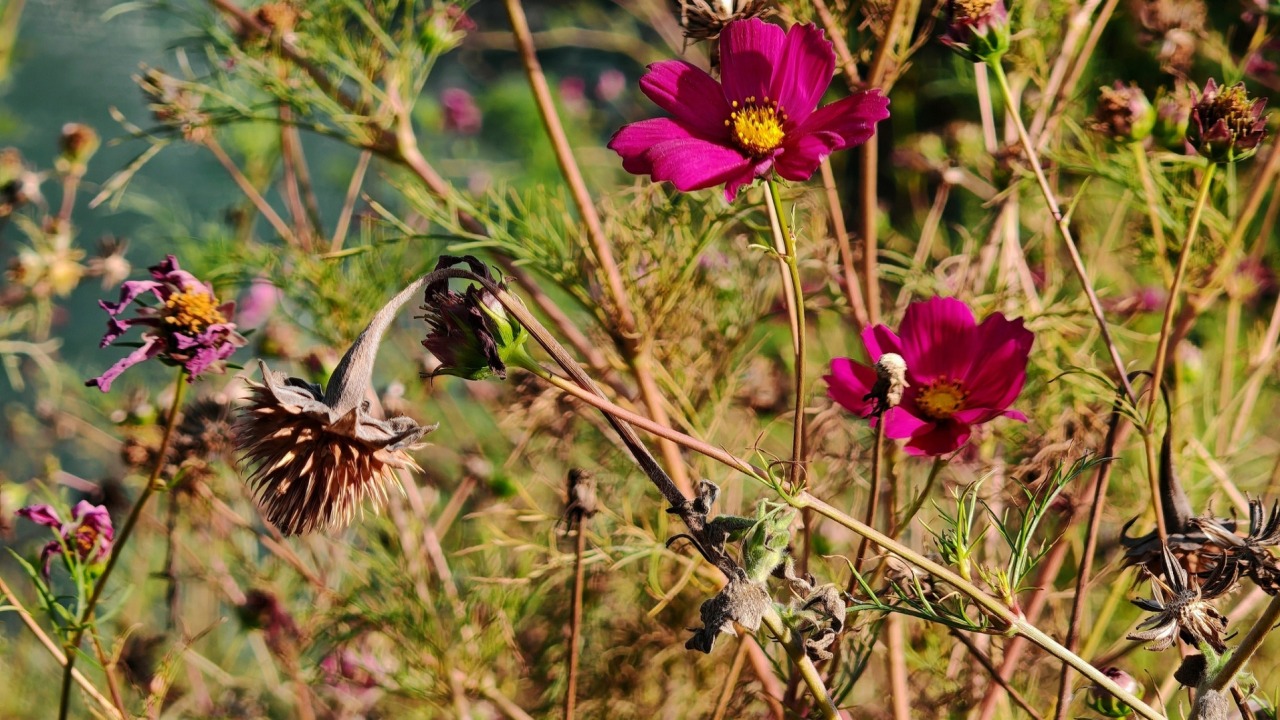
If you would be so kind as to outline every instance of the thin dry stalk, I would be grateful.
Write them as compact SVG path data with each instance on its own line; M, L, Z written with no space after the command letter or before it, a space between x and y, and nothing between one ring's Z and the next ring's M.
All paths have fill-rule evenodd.
M906 645L904 635L903 618L895 614L891 614L885 619L885 636L891 702L894 720L911 720L910 690L908 684L908 674L906 666Z
M642 399L649 415L660 424L670 425L653 373L651 354L648 347L640 341L635 317L631 308L622 277L603 229L599 216L573 154L552 98L549 86L536 55L536 51L524 11L520 0L505 0L514 36L529 84L562 173L570 189L584 224L598 268L603 274L622 337L626 339L623 349L638 383ZM686 495L692 493L692 485L683 459L677 447L670 442L660 441L660 447L666 464L677 487Z
M988 673L992 680L1000 686L1018 706L1034 720L1044 720L1044 718L1017 689L1010 685L993 664L989 657L974 642L968 635L955 629L950 629L950 634L966 647L971 655Z
M333 235L330 244L329 253L336 253L341 249L345 240L364 179L372 157L372 152L366 149L361 152L353 171Z
M300 247L298 238L278 214L235 164L211 134L202 144L210 151L231 177L239 189L253 204L258 211L268 222L281 238L290 245Z
M860 282L854 266L853 253L833 172L831 168L829 158L824 158L821 164L822 178L831 218L833 233L837 242L838 252L841 262L843 286L849 306L851 322L856 332L860 333L870 322Z
M738 683L747 655L749 638L744 634L740 639L728 674L722 688L711 720L724 720L728 707Z

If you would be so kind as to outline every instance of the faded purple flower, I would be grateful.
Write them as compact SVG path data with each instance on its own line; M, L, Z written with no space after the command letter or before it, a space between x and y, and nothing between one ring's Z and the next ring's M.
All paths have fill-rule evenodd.
M110 553L114 537L114 531L109 514L104 506L94 505L82 500L73 507L70 522L64 523L56 510L52 507L44 504L25 507L17 511L18 515L36 524L51 528L61 538L47 543L41 553L42 570L45 577L49 577L51 557L62 553L64 548L75 553L82 562L98 563L104 561Z
M619 129L608 145L623 158L623 168L633 174L651 176L654 181L670 181L683 192L725 185L725 198L732 202L741 187L773 173L787 180L807 181L826 155L861 144L873 135L876 123L888 117L888 100L876 90L858 93L819 109L818 105L834 74L835 53L822 31L812 24L792 26L788 32L757 19L729 22L720 36L721 82L686 61L672 60L652 64L640 82L641 91L674 117L639 121Z
M479 132L482 126L482 112L469 92L460 88L446 88L441 95L441 101L444 112L444 130L464 135L473 135Z
M114 380L128 368L141 362L157 357L167 364L183 366L189 382L227 358L246 342L229 319L235 303L219 304L211 287L180 268L175 257L169 254L165 260L149 269L153 279L125 282L122 286L120 300L115 303L99 301L99 305L109 314L108 327L100 346L106 348L133 327L143 327L142 345L98 377L87 381L86 385L107 392ZM129 319L120 317L132 303L137 313ZM159 302L155 305L143 304L140 300L148 294Z

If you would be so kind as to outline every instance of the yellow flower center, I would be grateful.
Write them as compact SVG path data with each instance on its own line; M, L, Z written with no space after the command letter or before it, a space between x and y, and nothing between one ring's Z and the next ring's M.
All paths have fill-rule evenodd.
M766 97L760 102L753 96L746 99L745 104L734 100L731 104L733 111L724 124L730 128L734 139L739 146L748 153L757 157L766 155L781 144L785 136L783 125L787 118L785 113L777 104Z
M98 532L94 527L87 525L81 525L74 532L71 544L78 552L82 558L86 558L96 545L98 540Z
M212 295L200 288L173 294L165 303L164 321L172 330L197 335L210 325L228 322L226 318L218 308L217 299Z
M989 13L997 0L955 0L953 6L953 19L966 20L979 18Z
M960 383L948 380L944 375L926 385L917 396L916 403L929 418L935 420L943 420L951 418L956 412L963 410L969 394Z

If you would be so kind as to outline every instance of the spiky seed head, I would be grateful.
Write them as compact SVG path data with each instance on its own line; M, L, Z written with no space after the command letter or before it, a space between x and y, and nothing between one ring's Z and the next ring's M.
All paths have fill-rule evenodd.
M252 385L250 402L237 425L237 445L244 460L254 467L249 479L265 518L287 536L348 526L368 499L379 507L387 501L388 487L398 487L397 469L420 469L406 451L435 426L422 426L406 416L382 420L370 416L366 403L342 413L326 404L320 386L270 370L260 362L264 383Z

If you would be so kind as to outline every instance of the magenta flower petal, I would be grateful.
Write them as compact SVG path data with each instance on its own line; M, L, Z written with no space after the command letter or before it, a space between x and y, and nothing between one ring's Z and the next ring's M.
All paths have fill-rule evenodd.
M910 412L906 405L887 410L884 417L885 427L885 436L891 439L906 439L932 430L934 423L928 420L918 417ZM875 421L873 418L872 427L875 427Z
M907 308L900 326L903 349L909 371L914 377L927 381L943 376L955 379L967 377L974 347L970 342L976 323L970 309L962 302L953 298L936 297L925 302L913 303Z
M799 182L808 180L817 169L822 160L838 148L842 139L833 133L824 132L800 136L789 142L784 151L776 160L775 167L778 175L785 179Z
M842 143L834 149L841 150L865 143L874 133L876 124L889 117L889 100L875 89L854 94L817 110L795 131L797 135L822 132L834 133L842 138Z
M831 373L823 377L828 386L828 397L849 411L864 418L872 412L872 404L863 398L871 391L876 379L875 373L872 368L845 358L834 358L831 363Z
M936 456L948 454L957 450L966 443L971 434L971 430L969 425L955 423L937 423L930 430L912 436L904 447L906 453L915 456Z
M789 122L797 126L803 124L814 111L826 90L834 73L836 59L832 44L825 37L824 32L812 24L800 25L792 25L786 35L779 60L773 68L768 96L777 102L787 114Z
M903 344L898 335L884 325L878 325L866 328L862 331L862 339L872 361L877 362L882 354L890 352L903 355ZM908 374L912 369L908 364Z
M762 99L769 94L773 71L781 55L786 36L781 28L756 19L728 23L720 35L721 67L721 77L724 97L730 101L744 102L749 98Z
M46 504L40 504L21 508L15 514L39 525L48 527L59 528L62 526L62 521L56 510L52 507Z
M648 153L655 145L674 139L694 137L691 132L670 118L658 118L638 122L627 125L617 131L607 146L622 156L624 169L633 174L652 174L653 166Z
M126 370L132 366L158 356L164 351L164 342L159 336L147 335L142 345L107 369L101 376L87 381L86 385L90 387L96 387L103 392L109 392L112 382Z
M1026 378L1026 368L1034 336L1026 330L1021 318L1010 320L998 314L987 318L978 326L975 341L985 351L971 366L964 384L973 390L969 401L978 407L1006 408L1020 393Z
M672 60L652 64L640 81L641 90L657 105L674 116L674 120L689 132L707 139L718 140L727 140L728 134L724 121L730 114L731 109L719 84L704 71L685 61Z
M647 158L652 165L652 178L658 181L670 181L681 191L697 190L733 181L750 182L754 177L755 162L730 148L697 138L681 138L657 144L648 151Z

